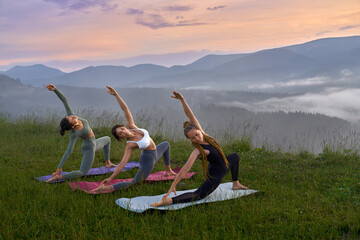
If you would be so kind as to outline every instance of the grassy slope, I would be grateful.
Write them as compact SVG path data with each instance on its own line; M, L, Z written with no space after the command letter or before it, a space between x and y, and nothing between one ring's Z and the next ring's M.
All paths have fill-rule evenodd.
M134 197L144 195L155 195L165 193L172 182L163 182L151 184L140 184L122 192L94 196L78 191L73 193L67 184L46 184L35 181L33 177L49 174L54 171L68 143L68 135L61 137L51 122L39 123L28 119L11 123L0 118L0 150L1 154L0 167L1 171L0 204L0 239L101 239L268 239L291 239L302 238L322 239L360 237L360 219L359 154L333 152L328 149L318 156L307 153L292 154L252 148L245 142L235 141L223 147L226 154L234 151L240 153L241 163L239 178L242 183L252 188L264 191L265 195L254 195L238 199L194 206L177 211L161 212L155 211L138 214L127 211L115 205L115 199L122 197ZM191 143L184 140L171 143L171 153L172 165L183 165L192 149ZM202 173L200 161L197 161L192 170L198 172L191 180L185 180L178 190L198 187L204 179ZM82 156L80 139L71 157L64 166L64 171L79 169ZM124 144L120 144L112 138L111 159L116 163L120 160L123 152ZM98 137L111 134L107 128L93 129ZM103 162L102 153L98 153L93 167L101 166ZM121 174L120 178L129 178L134 176L137 170L135 169ZM103 180L104 176L86 178L87 182ZM153 171L163 170L161 159ZM136 161L139 155L138 151L130 159ZM163 139L155 135L155 142L160 143ZM223 182L231 180L229 173Z

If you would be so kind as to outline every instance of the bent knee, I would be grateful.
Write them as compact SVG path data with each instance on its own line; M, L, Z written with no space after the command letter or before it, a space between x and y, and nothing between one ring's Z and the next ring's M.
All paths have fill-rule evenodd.
M105 136L103 137L104 139L107 143L111 143L111 140L109 136Z
M165 148L168 149L170 148L170 143L167 141L163 141L165 142L161 142L158 146L159 148L160 146Z

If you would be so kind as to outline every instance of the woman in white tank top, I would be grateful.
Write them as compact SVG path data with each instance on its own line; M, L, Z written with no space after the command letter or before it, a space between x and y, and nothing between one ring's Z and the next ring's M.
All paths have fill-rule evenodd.
M156 146L154 142L151 138L147 130L139 128L135 125L131 112L125 102L112 87L106 86L108 88L107 92L115 97L126 117L126 126L119 124L115 125L112 129L113 136L119 141L126 138L127 143L123 157L116 169L110 177L102 181L101 185L92 192L100 192L115 189L123 189L140 182L144 181L152 171L155 164L161 157L163 157L167 175L176 175L172 170L170 166L170 146L167 141L163 142ZM140 168L133 180L130 182L124 182L111 185L105 185L121 172L130 158L131 152L136 149L141 149L142 151L139 160L140 164Z

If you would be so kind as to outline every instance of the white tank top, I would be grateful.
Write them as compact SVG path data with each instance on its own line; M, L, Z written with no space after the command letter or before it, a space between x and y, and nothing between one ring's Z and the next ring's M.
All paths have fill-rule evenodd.
M143 138L140 140L136 142L134 141L126 141L128 142L132 142L137 144L139 148L140 149L145 150L150 144L150 138L149 134L147 130L138 128L139 129L129 129L132 130L141 130L144 134Z

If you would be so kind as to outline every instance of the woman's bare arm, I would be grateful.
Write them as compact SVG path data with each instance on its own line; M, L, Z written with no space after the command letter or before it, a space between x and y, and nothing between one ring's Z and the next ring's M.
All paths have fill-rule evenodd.
M180 171L177 175L169 190L165 196L170 196L168 195L172 192L174 192L176 196L176 190L175 188L178 183L183 179L190 170L193 165L195 161L200 155L200 152L196 147L190 155L187 161Z
M132 151L134 143L128 143L126 147L125 146L125 151L123 157L121 161L117 166L115 170L111 176L109 177L110 181L118 175L123 170L130 158Z
M126 124L129 129L135 129L139 128L135 125L133 118L133 117L126 103L125 102L118 94L113 88L107 85L106 87L108 88L107 92L115 97L125 115L126 120Z
M173 98L178 99L181 101L184 111L190 122L194 124L199 127L199 128L202 132L203 130L200 124L185 100L183 96L179 93L175 91L173 91L174 96L170 96Z

